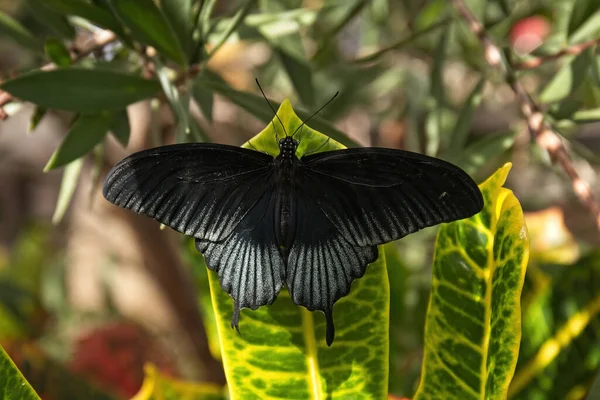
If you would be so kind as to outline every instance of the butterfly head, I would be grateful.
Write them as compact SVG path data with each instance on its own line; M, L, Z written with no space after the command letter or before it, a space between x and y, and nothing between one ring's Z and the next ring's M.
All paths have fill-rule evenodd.
M289 160L294 159L295 155L299 142L290 136L286 136L285 138L279 140L279 146L280 152L279 157Z

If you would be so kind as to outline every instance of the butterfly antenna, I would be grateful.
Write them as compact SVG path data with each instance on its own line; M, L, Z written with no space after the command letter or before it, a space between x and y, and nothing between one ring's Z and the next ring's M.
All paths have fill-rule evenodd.
M277 113L266 96L257 78L255 78L255 80L265 100L269 106L280 123L283 129L286 136L288 136L288 135L282 122ZM277 132L275 128L274 124L273 124L276 136L277 141L278 139Z
M292 135L293 138L294 136L299 129L301 128L309 121L321 111L328 105L338 96L339 92L340 91L336 92L334 96L321 107L309 117L309 118L302 122L302 124L296 129Z

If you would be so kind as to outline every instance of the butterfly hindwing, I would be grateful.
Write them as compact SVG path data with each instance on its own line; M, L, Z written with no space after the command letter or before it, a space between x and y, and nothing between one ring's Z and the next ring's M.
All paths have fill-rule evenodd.
M208 268L218 273L221 286L232 298L234 302L234 310L232 320L232 327L238 327L239 312L241 308L249 308L255 310L261 306L273 303L282 287L285 277L285 264L277 245L274 228L275 214L274 216L276 198L273 191L266 189L264 194L250 211L246 214L233 233L223 240L216 242L196 239L196 246L199 251L204 254Z
M300 174L297 175L301 189L297 194L297 216L294 242L288 258L286 283L295 304L303 306L312 311L317 310L324 312L327 323L326 339L329 346L334 340L333 307L335 302L349 293L353 281L363 276L369 263L374 262L377 258L378 253L376 245L359 246L348 241L328 219L319 205L318 196L325 196L321 189Z
M320 194L314 193L315 198L326 217L349 242L362 246L383 244L403 237L426 227L469 217L480 211L483 205L482 195L477 186L467 174L456 166L441 160L414 153L398 150L378 148L362 148L324 152L302 157L304 173L311 183L306 189L327 188Z
M199 239L220 240L230 235L242 219L254 206L264 193L271 171L269 165L274 158L263 153L232 146L196 143L160 147L136 153L122 161L114 167L106 178L103 190L105 197L114 204L148 216L182 233Z

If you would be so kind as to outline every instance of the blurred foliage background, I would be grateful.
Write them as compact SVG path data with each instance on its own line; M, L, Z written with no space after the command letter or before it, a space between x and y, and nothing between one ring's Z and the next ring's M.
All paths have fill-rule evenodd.
M271 100L288 99L307 116L339 91L339 97L310 125L349 146L381 146L411 150L453 161L479 182L509 159L514 165L508 183L525 210L533 248L523 293L523 338L510 397L526 399L584 399L600 363L600 259L598 230L588 210L579 202L566 175L531 138L516 97L502 75L487 66L481 44L446 0L235 0L205 1L196 26L177 23L175 8L190 3L195 13L200 2L158 1L181 39L189 29L196 41L181 42L187 59L177 64L178 53L158 38L115 31L119 38L94 48L103 23L98 14L88 15L68 10L69 1L31 0L1 0L0 5L0 77L4 81L47 64L68 65L74 57L78 64L159 77L165 95L121 108L107 130L88 142L55 153L74 121L75 113L14 101L4 104L5 118L0 124L0 342L40 394L49 399L126 398L139 391L148 361L147 378L171 386L177 379L208 383L204 389L219 398L224 379L218 353L205 273L188 241L168 230L159 231L154 222L114 208L103 199L99 190L105 172L128 153L166 142L197 140L240 145L264 127L273 114L259 95L253 79L258 78ZM600 158L600 58L596 52L600 36L600 4L592 0L470 0L466 2L510 62L520 80L568 148L575 168L598 195L597 169ZM431 279L431 260L436 228L430 228L386 246L391 288L390 395L411 397L418 383L422 358L423 330ZM108 13L110 0L78 1ZM156 51L167 59L165 65L150 62ZM132 46L122 43L133 36Z

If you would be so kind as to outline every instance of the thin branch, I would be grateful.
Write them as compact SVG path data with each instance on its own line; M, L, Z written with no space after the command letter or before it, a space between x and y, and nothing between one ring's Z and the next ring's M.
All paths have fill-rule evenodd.
M600 43L600 37L595 39L591 40L578 44L573 45L565 48L553 54L549 55L532 58L516 64L515 63L514 68L520 70L537 68L544 63L556 60L565 56L570 55L577 55L581 53L587 49L596 45Z
M112 31L102 30L95 33L90 44L81 49L72 49L71 54L73 62L77 62L88 55L102 48L117 39L116 35ZM14 100L13 96L7 92L0 90L0 120L5 120L9 116L3 109L4 106ZM42 70L52 70L56 68L55 63L49 63L41 67Z
M512 66L508 61L503 58L499 49L486 33L484 27L476 18L462 0L450 0L463 19L468 23L470 29L479 39L484 47L485 57L489 65L502 70L505 79L517 96L522 113L526 119L529 132L538 145L547 151L554 164L558 164L565 172L571 181L575 193L581 202L586 206L593 216L598 230L600 231L600 207L588 183L581 178L575 168L566 148L557 133L544 121L544 117L538 105L534 102L518 79Z

